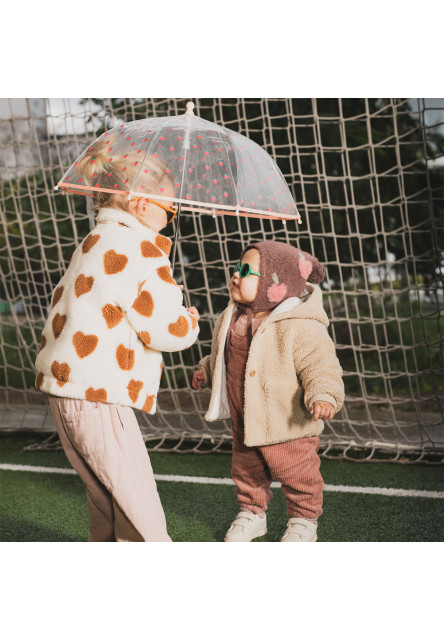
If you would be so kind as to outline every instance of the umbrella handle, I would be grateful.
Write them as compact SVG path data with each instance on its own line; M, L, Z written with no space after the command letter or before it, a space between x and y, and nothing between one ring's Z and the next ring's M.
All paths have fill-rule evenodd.
M176 255L177 245L179 230L179 222L181 210L181 204L179 201L178 207L177 214L175 217L176 223L176 227L174 239L173 251L171 265L172 263L172 271L174 277L174 272Z

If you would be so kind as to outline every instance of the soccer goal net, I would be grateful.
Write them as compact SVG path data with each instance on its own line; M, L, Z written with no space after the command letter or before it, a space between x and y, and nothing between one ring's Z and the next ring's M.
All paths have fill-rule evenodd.
M201 315L199 342L185 352L165 353L157 415L137 414L142 431L151 448L218 452L231 439L229 422L206 423L204 419L210 392L192 390L190 380L200 358L208 353L215 320L228 303L230 272L245 244L262 239L282 240L313 254L327 266L328 277L322 284L331 333L344 373L346 400L343 410L326 426L320 442L323 455L347 455L355 449L365 452L361 459L371 459L375 451L385 450L397 460L404 460L409 452L417 461L444 454L444 365L443 358L444 310L443 287L444 247L444 99L193 99L196 114L247 136L268 150L288 182L304 224L189 212L182 213L175 277L184 287L185 303L197 307ZM73 251L94 223L85 197L54 192L54 185L90 141L116 124L143 118L184 113L188 99L121 99L0 99L0 429L55 430L44 394L36 391L34 363L53 290L66 269Z

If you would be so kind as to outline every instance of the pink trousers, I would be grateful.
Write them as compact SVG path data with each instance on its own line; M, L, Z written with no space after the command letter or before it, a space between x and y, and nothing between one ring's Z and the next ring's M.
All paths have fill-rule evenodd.
M233 444L232 477L236 485L236 494L240 508L251 510L255 513L265 511L272 496L270 486L273 479L281 482L281 488L286 498L287 506L288 517L300 517L312 520L316 519L322 514L323 492L324 485L320 470L320 460L318 454L319 440L317 436L297 439L288 442L256 447L247 447L244 443L244 430L233 422Z
M236 494L240 507L258 513L266 510L272 495L270 488L272 479L280 481L282 490L286 498L288 516L316 520L322 513L323 491L324 485L320 470L320 459L318 455L319 437L302 438L282 443L252 447L247 447L244 443L244 422L243 418L245 369L249 347L248 337L237 332L236 316L233 317L226 345L227 379L227 392L232 422L233 447L232 460L232 477L236 485Z
M85 484L90 522L90 541L98 542L119 541L137 541L141 542L172 541L167 532L165 517L158 493L149 457L134 412L130 407L84 400L49 396L49 402L66 456Z

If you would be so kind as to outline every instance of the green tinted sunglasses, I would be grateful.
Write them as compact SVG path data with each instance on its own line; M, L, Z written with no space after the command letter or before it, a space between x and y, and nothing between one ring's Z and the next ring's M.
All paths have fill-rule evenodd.
M251 274L259 276L261 276L261 274L252 270L250 265L247 263L241 264L240 260L235 266L233 271L233 275L235 275L235 273L239 271L240 278L244 278Z

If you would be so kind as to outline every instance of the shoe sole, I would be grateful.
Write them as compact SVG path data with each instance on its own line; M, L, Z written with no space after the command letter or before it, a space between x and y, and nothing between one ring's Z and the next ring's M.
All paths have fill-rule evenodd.
M235 541L227 539L227 537L224 538L224 542L251 542L251 541L264 535L267 533L267 528L264 529L264 530L256 534L255 535L254 537L249 540L245 540Z
M317 540L317 535L315 534L314 538L312 538L309 540L308 540L304 542L316 542ZM281 539L280 542L288 542L290 541L286 540Z

